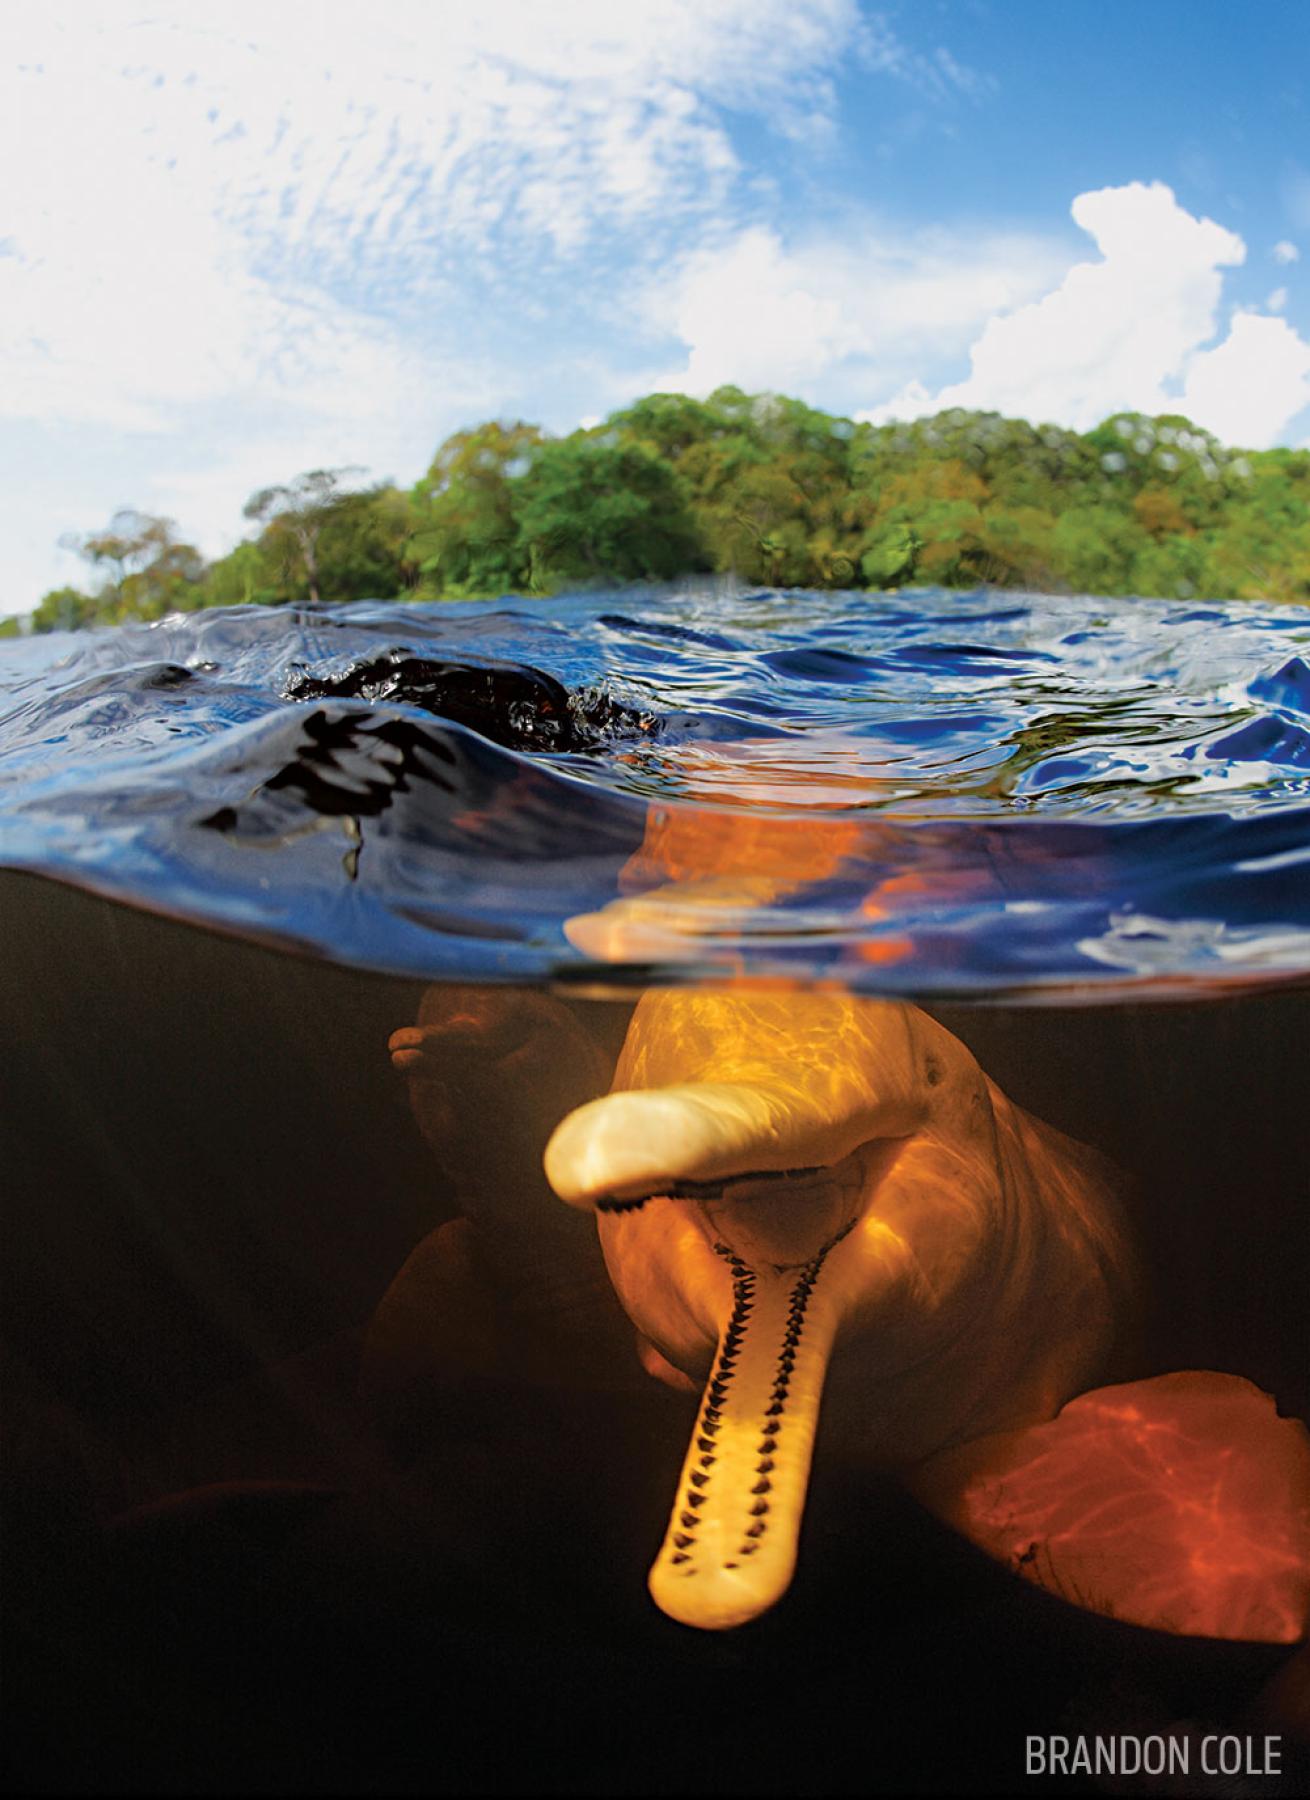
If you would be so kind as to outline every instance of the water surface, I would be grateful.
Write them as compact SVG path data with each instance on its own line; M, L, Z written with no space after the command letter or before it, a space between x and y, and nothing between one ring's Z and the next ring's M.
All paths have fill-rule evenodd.
M1297 608L926 591L893 595L626 591L535 602L223 610L106 632L5 645L0 660L0 863L345 965L420 977L627 985L739 975L834 978L864 990L942 998L1163 995L1305 976L1310 970L1310 611ZM707 879L726 892L656 947L580 948L567 922L653 889L672 905Z

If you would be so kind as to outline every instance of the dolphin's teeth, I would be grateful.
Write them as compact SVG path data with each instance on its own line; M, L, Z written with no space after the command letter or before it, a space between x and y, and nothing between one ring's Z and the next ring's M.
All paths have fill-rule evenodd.
M642 1209L654 1195L647 1195L629 1199L608 1198L597 1200L596 1211L610 1214L627 1213Z

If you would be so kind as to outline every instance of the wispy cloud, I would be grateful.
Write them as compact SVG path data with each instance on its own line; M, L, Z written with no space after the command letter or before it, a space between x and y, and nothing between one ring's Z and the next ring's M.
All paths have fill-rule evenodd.
M857 41L859 57L866 68L892 76L914 88L926 98L940 103L962 96L975 102L989 98L998 90L995 78L989 73L973 69L960 61L944 45L927 52L911 47L895 29L887 15L873 14L862 18Z
M686 0L631 0L621 9L581 0L562 10L526 0L485 0L477 7L395 0L362 22L356 6L332 2L308 9L235 1L221 12L196 0L174 0L137 22L119 6L89 3L69 17L19 5L6 15L0 111L11 123L0 296L7 328L0 366L0 411L19 416L116 422L129 429L165 428L181 404L273 388L297 405L353 411L356 391L379 407L411 388L414 345L441 364L441 317L469 300L472 283L509 283L612 237L667 241L722 213L740 173L721 109L749 109L783 121L831 106L830 68L859 23L853 0L725 0L707 9Z

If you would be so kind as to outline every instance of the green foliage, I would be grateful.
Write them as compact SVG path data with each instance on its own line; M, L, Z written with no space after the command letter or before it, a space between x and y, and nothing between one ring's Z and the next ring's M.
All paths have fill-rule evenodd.
M32 631L42 633L80 629L96 622L96 600L69 585L45 593L32 615Z
M412 518L406 494L389 485L341 498L325 515L317 547L318 562L327 597L336 602L378 597L391 598L412 585L419 571L405 551L412 531Z
M428 471L410 495L413 524L404 552L420 575L419 593L426 598L464 598L485 597L523 588L528 582L529 556L521 535L517 509L517 485L543 439L539 428L519 422L509 425L493 422L448 438L439 449Z
M208 566L200 582L196 604L201 607L218 607L231 605L276 604L282 597L279 588L280 559L261 543L245 541L239 544L228 554Z
M320 539L340 515L363 496L341 490L342 478L359 471L351 468L309 470L291 482L258 490L244 506L242 515L265 526L260 542L280 570L280 599L304 598L315 605L320 599Z
M67 538L96 574L94 590L56 589L35 610L34 630L70 629L189 607L386 597L461 599L715 571L767 586L882 588L986 583L1059 592L1310 601L1310 452L1234 452L1179 415L1117 414L1086 434L956 409L925 419L876 427L829 415L792 398L722 387L702 401L674 393L651 394L612 414L599 428L553 439L524 421L483 423L446 439L414 489L348 487L349 469L317 469L252 495L244 511L260 533L207 567L167 520L123 509L104 531Z
M526 550L533 588L543 592L587 582L664 579L704 564L682 484L668 462L636 443L613 443L583 432L539 446L520 481L516 509L520 540Z
M70 587L56 590L44 597L33 616L35 630L75 629L90 624L117 623L130 618L159 619L169 612L194 606L196 590L205 569L197 548L176 538L172 520L121 508L102 532L64 535L60 544L77 551L100 577L100 584L90 596Z

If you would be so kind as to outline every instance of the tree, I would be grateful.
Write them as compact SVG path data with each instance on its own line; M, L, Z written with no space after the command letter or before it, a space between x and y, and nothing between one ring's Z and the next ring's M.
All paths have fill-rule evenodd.
M1305 451L1234 452L1179 414L1118 413L1086 434L962 409L877 427L828 414L791 397L724 386L702 400L675 393L650 394L613 413L600 427L553 440L527 422L490 421L447 437L414 489L344 487L352 469L317 469L252 495L244 511L263 531L208 567L168 520L121 508L103 531L64 538L97 572L98 590L56 589L37 608L37 629L67 628L190 607L397 595L464 599L610 580L659 579L711 569L776 586L996 585L1088 593L1310 600L1310 455Z
M32 630L37 633L46 633L81 629L95 622L97 604L94 598L69 585L45 593L32 615Z
M412 490L413 529L404 551L421 575L419 593L468 599L523 588L529 580L529 556L521 539L517 509L517 488L543 438L538 427L520 421L509 424L494 422L452 435L441 445L425 477Z
M368 491L345 496L325 519L317 547L320 577L323 587L337 601L393 597L412 586L419 570L408 549L415 518L408 496L389 484Z
M715 407L680 394L661 392L644 397L623 410L610 415L602 429L606 435L614 434L615 441L635 442L652 453L676 465L685 452L693 446L710 442L730 429L728 421Z
M243 509L243 516L265 525L264 537L270 549L281 551L285 578L294 586L304 581L311 604L320 601L318 544L320 536L333 515L350 496L340 488L345 477L363 472L357 466L311 470L296 477L291 483L262 488L252 495Z
M195 547L178 539L173 521L127 508L117 510L105 531L66 534L59 540L62 547L74 549L103 577L94 594L92 614L80 622L117 622L129 618L159 618L169 611L196 605L197 589L204 572L203 558ZM76 593L72 588L54 591L64 595Z
M237 544L231 552L210 564L202 581L198 597L198 605L205 608L254 604L269 605L280 603L278 560L261 543L246 541Z
M158 619L173 611L190 610L199 604L200 588L206 565L196 546L173 539L170 530L165 529L154 536L151 554L141 567L127 575L121 586L119 596L119 616ZM170 522L159 521L166 528Z
M188 596L203 573L203 560L195 547L179 540L172 520L122 507L113 516L108 527L100 532L66 534L59 540L62 547L73 549L104 577L95 594L95 618L99 621L115 621L130 617L160 617L168 610L188 604ZM74 593L71 588L57 593Z
M635 444L607 444L579 432L569 438L542 444L520 482L519 525L535 586L548 588L569 581L663 579L706 565L681 483L667 463Z
M1052 535L1052 550L1056 566L1065 584L1074 592L1107 595L1131 592L1131 574L1136 559L1149 547L1151 540L1132 516L1120 508L1104 503L1071 508L1057 519Z

